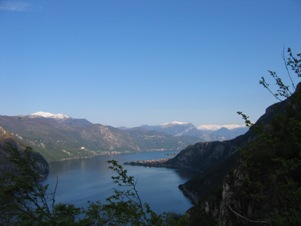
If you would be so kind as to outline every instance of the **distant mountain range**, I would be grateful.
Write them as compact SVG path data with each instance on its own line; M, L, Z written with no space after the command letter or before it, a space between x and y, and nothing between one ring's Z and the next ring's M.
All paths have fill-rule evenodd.
M222 128L218 130L200 130L190 123L183 123L177 122L167 123L160 126L150 126L146 125L133 128L116 128L99 124L94 124L85 119L75 119L69 116L62 114L55 114L44 112L38 112L31 115L21 116L0 116L0 126L15 137L19 141L39 152L49 161L78 158L85 158L101 154L126 153L159 150L157 151L168 150L181 150L190 145L200 141L221 140L230 139L247 131L246 128L240 128L232 129Z
M193 124L180 122L174 121L176 122L166 123L162 125L153 126L145 125L135 128L142 128L146 130L163 132L175 136L190 136L199 138L203 141L220 141L229 140L234 138L247 132L248 128L244 126L236 125L207 125L195 127Z

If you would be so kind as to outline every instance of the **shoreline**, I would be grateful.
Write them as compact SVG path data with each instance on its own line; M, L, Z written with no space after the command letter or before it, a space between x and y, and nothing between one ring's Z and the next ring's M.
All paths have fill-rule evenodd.
M128 151L124 152L119 152L115 151L111 152L104 151L106 152L101 152L98 154L93 155L89 156L70 158L63 158L58 160L54 160L50 161L46 160L48 163L59 162L71 160L92 159L90 158L92 158L100 156L109 156L114 155L131 154L145 153L150 152L164 152L175 151L179 151L177 150L161 150L163 149L158 150L154 149L156 150L142 151L132 152ZM173 158L176 154L170 154ZM140 160L143 161L145 160ZM169 157L168 159L170 159Z
M163 159L151 160L139 160L135 161L125 162L124 165L138 166L147 167L161 167L166 168L181 169L193 171L197 173L201 173L198 170L185 167L168 164L165 163L172 158L161 158ZM185 187L185 182L184 184L180 184L179 183L178 188L182 193L183 195L189 199L193 206L196 206L199 200L199 197L191 191L189 190Z

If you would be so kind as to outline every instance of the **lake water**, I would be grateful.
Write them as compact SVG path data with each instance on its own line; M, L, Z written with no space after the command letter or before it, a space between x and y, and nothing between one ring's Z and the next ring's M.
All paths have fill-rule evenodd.
M126 154L106 156L98 156L90 159L72 160L50 163L50 174L43 184L49 184L49 188L52 192L58 180L56 195L56 203L74 203L76 206L87 207L87 201L94 201L99 200L104 203L106 198L113 194L113 189L118 187L113 182L111 178L114 174L108 167L107 161L113 159L122 164L124 168L128 170L128 175L133 176L137 181L137 188L142 201L150 204L152 210L158 213L171 211L179 213L183 213L192 206L191 202L186 198L178 188L178 185L183 183L192 178L195 174L186 170L135 166L123 165L124 162L139 160L144 160L166 158L171 154L175 154L179 152L167 151L169 152L149 152L130 154Z

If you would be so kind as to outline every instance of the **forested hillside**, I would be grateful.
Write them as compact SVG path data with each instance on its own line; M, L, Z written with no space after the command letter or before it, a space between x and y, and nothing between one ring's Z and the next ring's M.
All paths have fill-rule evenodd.
M296 86L292 83L291 88L296 90L292 92L288 86L284 85L280 77L274 72L270 71L270 73L275 80L279 88L274 94L263 77L260 83L265 87L278 99L279 103L272 106L267 109L266 113L258 122L253 125L245 114L239 112L245 120L247 125L251 126L251 131L254 135L239 151L240 156L232 167L228 168L222 183L205 196L199 197L197 206L190 210L191 221L191 225L200 225L200 222L206 222L205 225L293 225L301 225L301 122L301 82ZM299 79L301 76L301 53L294 57L290 49L288 49L289 56L286 63L289 68ZM205 188L201 184L210 182L210 178L205 175L184 186L188 189L196 189L195 192L202 191L196 187ZM221 170L223 165L220 163L216 171ZM209 171L208 175L212 174L213 171Z

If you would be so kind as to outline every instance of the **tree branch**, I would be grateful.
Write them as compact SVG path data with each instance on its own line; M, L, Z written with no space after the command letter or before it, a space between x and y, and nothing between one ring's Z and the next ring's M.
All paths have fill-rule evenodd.
M267 224L270 222L266 221L259 221L251 220L245 217L233 210L230 206L231 205L227 205L230 210L237 216L238 216L243 219L249 222L256 223Z

